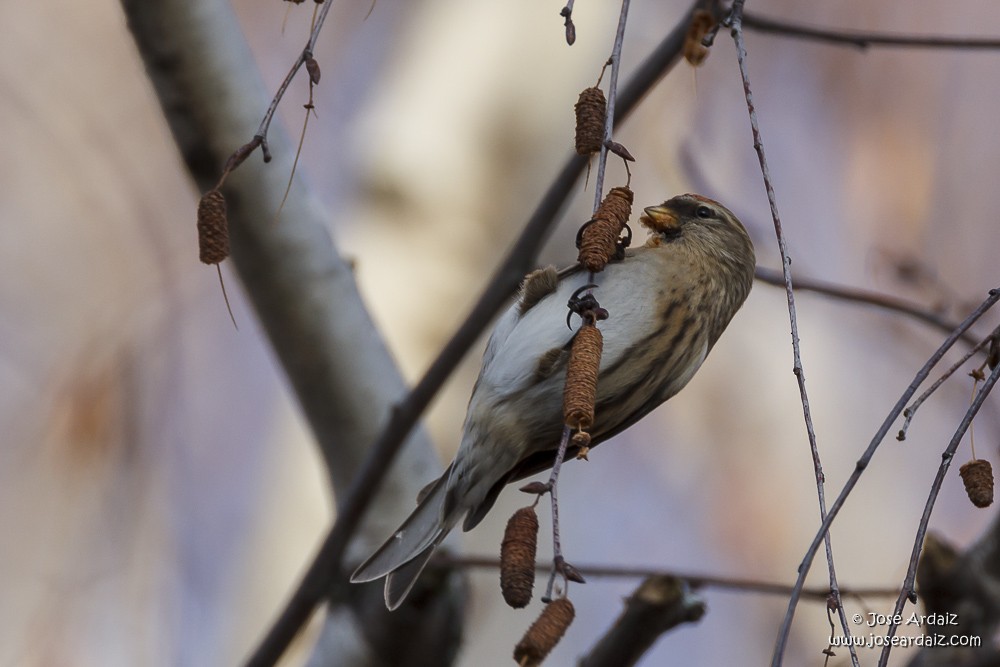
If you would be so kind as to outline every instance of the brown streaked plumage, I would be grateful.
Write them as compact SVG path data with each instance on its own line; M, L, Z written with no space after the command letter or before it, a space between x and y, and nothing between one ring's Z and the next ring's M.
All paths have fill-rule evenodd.
M693 376L751 290L755 261L752 243L741 223L721 203L688 193L646 209L640 220L651 231L650 240L595 276L595 295L611 316L598 324L605 341L599 374L591 447L626 429L683 388ZM353 573L352 581L363 582L386 576L385 601L390 610L400 605L434 550L460 519L468 531L482 520L505 485L552 466L562 429L562 392L572 331L565 326L566 304L571 294L586 282L587 274L577 267L557 274L552 268L535 272L527 278L520 297L499 320L490 338L468 408L462 441L454 461L437 481L423 491L417 507L387 542Z

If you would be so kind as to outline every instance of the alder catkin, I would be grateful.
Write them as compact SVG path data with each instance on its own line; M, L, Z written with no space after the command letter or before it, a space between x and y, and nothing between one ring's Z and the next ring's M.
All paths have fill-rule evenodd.
M588 155L600 151L604 136L606 121L606 99L601 89L597 87L590 87L582 91L575 106L576 120L576 139L575 146L577 154Z
M535 578L535 565L539 525L536 513L533 507L529 506L517 510L508 521L501 546L500 577L502 595L507 604L513 608L523 608L530 602Z
M976 507L983 508L990 506L993 502L994 490L994 479L990 462L983 459L974 459L961 466L960 473L967 494L970 500Z
M225 198L219 190L213 189L203 195L199 202L197 213L197 225L199 240L200 261L207 264L218 264L227 258L229 254L229 240Z
M567 375L564 393L564 420L566 425L578 430L587 430L593 424L598 374L603 345L603 337L601 332L593 322L586 320L575 336L571 347L567 370Z
M575 610L568 598L560 598L549 603L515 647L513 656L515 661L522 667L537 667L558 643L573 620L575 615Z

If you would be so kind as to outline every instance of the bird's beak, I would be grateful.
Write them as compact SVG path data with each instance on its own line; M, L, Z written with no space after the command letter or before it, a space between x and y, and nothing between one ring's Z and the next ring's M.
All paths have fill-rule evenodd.
M640 218L640 222L652 231L661 233L666 232L676 231L680 228L679 220L674 211L664 205L645 207L644 213Z

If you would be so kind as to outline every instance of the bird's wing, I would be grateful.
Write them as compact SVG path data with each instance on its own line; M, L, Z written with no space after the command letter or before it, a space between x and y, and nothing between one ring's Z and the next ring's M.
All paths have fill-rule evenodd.
M567 303L575 291L587 283L587 273L580 272L567 274L559 280L556 289L537 301L525 312L520 312L519 303L512 305L499 321L489 341L483 362L479 383L504 396L515 394L547 379L546 366L554 365L554 351L566 351L581 321L578 316L571 317L571 328L566 325ZM657 270L636 251L636 256L623 262L611 264L593 280L598 285L593 294L611 314L610 319L597 323L605 337L600 371L619 364L634 344L655 332L657 325L654 304L647 285L657 285L656 279L640 279L639 272Z

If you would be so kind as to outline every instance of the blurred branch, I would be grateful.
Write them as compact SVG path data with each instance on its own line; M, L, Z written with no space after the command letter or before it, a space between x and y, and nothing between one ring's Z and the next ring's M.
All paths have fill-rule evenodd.
M981 646L925 647L908 663L908 667L973 667L999 664L1000 654L990 638L996 637L1000 619L1000 514L995 514L994 519L982 536L962 554L934 533L927 534L917 571L916 580L924 605L925 614L933 615L934 621L921 625L926 636L944 635L980 638Z
M226 181L233 263L317 440L339 507L347 502L354 476L395 401L405 394L407 388L361 298L350 266L340 257L327 228L330 216L302 184L286 202L282 224L272 224L291 169L293 145L278 126L270 130L276 158L269 168L257 161L246 163ZM231 151L249 136L270 96L253 65L254 60L228 0L122 0L128 23L180 152L200 191L212 186ZM381 495L371 521L393 514L389 508L413 501L423 479L432 477L440 466L429 440L421 431L396 468L384 463L391 493ZM364 626L386 615L382 606L381 615L359 619ZM374 532L384 535L392 527L387 525ZM375 548L374 539L363 547ZM191 219L192 241L196 223ZM311 605L301 623L315 608Z
M692 589L709 588L786 596L792 592L793 585L761 581L754 579L678 572L654 568L587 564L576 566L577 570L588 579L593 578L627 578L670 577L685 581ZM456 556L442 553L434 555L430 566L440 569L463 568L499 569L500 563L498 559L490 557ZM898 595L898 588L886 588L841 588L842 595L857 598L880 597L890 597ZM801 596L826 603L830 593L829 588L803 588ZM547 565L541 562L535 567L539 571L547 570Z
M859 304L869 305L909 316L947 333L953 332L959 324L948 319L933 310L908 301L873 291L850 287L797 276L792 280L794 291L810 291L837 299ZM780 271L761 267L756 267L755 278L760 281L775 286L784 286L784 277ZM960 340L971 345L978 345L978 340L972 333L963 333Z
M872 47L942 48L957 49L1000 49L1000 39L994 38L945 37L935 36L898 35L874 32L856 31L844 31L819 28L777 20L749 13L743 13L743 26L757 32L779 35L794 38L811 40L866 49Z
M580 660L579 667L627 667L636 664L661 635L680 624L698 621L705 614L705 603L691 592L685 581L668 576L651 576L643 581L631 596L625 600L625 608L617 620L585 657Z
M778 210L753 99L747 63L747 57L742 28L744 0L734 0L731 12L726 21L730 28L735 47L750 122L754 148L757 156L769 205L778 247L782 261L782 271L788 309L793 357L793 373L796 378L813 466L820 517L825 520L827 512L825 493L825 480L806 384L806 377L801 355L794 294L790 268L791 261ZM851 641L851 629L844 611L837 579L831 536L828 532L823 536L831 591L831 608L835 609L848 644L851 662L854 667L859 665L855 647Z

